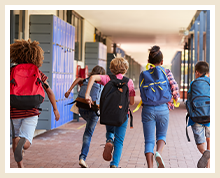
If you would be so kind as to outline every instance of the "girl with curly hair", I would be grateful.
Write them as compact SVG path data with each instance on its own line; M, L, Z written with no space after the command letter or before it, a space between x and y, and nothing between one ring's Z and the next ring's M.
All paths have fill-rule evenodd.
M12 121L14 130L14 136L15 136L12 140L12 146L14 154L15 160L19 168L24 168L23 161L22 162L24 151L22 150L26 150L31 146L34 133L35 129L37 125L38 119L40 113L38 108L26 109L20 109L12 107L10 103L10 117ZM10 53L11 63L18 65L26 63L27 64L35 64L38 68L42 66L44 58L44 52L37 41L32 42L30 38L27 41L22 39L23 40L17 40L12 44L10 44ZM46 92L51 103L53 107L53 111L55 116L55 120L58 121L60 117L56 104L55 96L47 81L48 77L43 73L39 70L41 76L41 80L44 84L43 87ZM10 71L10 75L12 75L12 70L13 66Z

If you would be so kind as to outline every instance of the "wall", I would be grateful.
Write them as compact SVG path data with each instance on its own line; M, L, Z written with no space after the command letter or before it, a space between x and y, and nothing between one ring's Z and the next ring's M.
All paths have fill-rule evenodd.
M111 38L112 37L107 37L106 39L107 53L113 53L113 47L112 46L113 42Z
M26 10L25 13L25 34L24 38L26 41L29 37L29 16L32 14L50 14L57 15L57 10ZM16 14L19 14L19 11L17 10L13 12Z

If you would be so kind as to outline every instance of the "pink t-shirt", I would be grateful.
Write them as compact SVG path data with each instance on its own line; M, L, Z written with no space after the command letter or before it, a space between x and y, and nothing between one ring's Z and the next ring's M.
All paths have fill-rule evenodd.
M135 93L133 81L130 79L129 80L127 84L129 89L129 96L135 96ZM107 75L100 75L101 79L100 83L103 85L105 85L110 81L110 77ZM117 74L116 77L121 80L123 77L123 75L121 74Z

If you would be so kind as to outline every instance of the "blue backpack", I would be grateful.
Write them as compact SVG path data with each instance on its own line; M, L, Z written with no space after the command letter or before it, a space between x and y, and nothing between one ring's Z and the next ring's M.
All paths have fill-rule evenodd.
M192 121L202 124L209 123L210 121L210 78L208 77L203 76L196 79L191 83L190 88L190 89L187 96L186 107L188 114Z
M160 66L155 66L151 64L149 64L155 67L145 71L143 71L140 75L139 82L139 86L141 95L142 103L145 105L151 105L155 106L160 105L166 103L170 101L172 97L169 81L168 79L164 68Z
M91 89L90 94L90 95L92 99L92 101L96 101L97 106L98 105L100 104L100 100L102 89L103 91L104 86L95 82L94 83ZM79 97L85 99L85 94L86 92L89 79L90 78L87 78L83 80L83 84L80 89L78 96Z
M83 83L81 87L77 98L72 102L66 105L72 104L76 102L76 106L79 108L81 108L89 110L95 111L96 115L99 116L98 112L100 107L100 99L102 91L104 87L104 86L95 82L92 87L90 93L90 95L94 104L91 105L91 108L85 99L85 95L89 79L90 78L87 78L83 80Z

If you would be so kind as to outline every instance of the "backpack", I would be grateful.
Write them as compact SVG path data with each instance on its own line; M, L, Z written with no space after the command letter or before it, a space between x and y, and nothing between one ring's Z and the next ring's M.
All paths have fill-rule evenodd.
M210 121L210 78L203 75L203 76L196 79L191 83L190 88L190 92L188 92L186 104L186 107L188 114L192 121L202 124L209 123Z
M127 116L129 108L129 89L127 85L129 78L125 77L124 76L122 80L118 79L115 75L109 75L110 79L110 81L105 85L101 95L100 104L100 124L108 125L113 126L120 126L127 120ZM130 111L130 116L131 123L130 121L130 126L133 127L133 118Z
M189 92L188 92L187 96L186 107L187 111L186 120L186 135L189 142L190 142L190 138L189 137L187 127L188 123L188 119L190 116L190 119L194 122L202 124L205 124L210 122L210 79L209 77L205 77L205 73L204 75L196 79L191 83Z
M170 101L172 97L169 81L168 79L164 68L160 66L155 66L151 64L149 64L155 67L145 71L142 71L139 78L139 85L142 102L143 104L148 105L156 106L159 105L166 103Z
M44 101L45 95L45 93L42 85L46 85L41 80L41 75L37 66L33 64L27 63L25 64L19 64L11 68L10 79L10 106L13 108L21 109L26 110L34 108L38 108L39 109L40 104Z
M101 93L104 87L103 86L103 85L96 83L94 83L91 89L90 94L91 97L94 104L91 105L91 109L85 98L85 94L86 92L89 79L90 78L85 78L87 79L84 79L81 87L77 98L72 102L67 105L72 104L76 102L76 106L79 108L81 108L95 111L98 116L99 116L98 112L99 108L100 100Z

